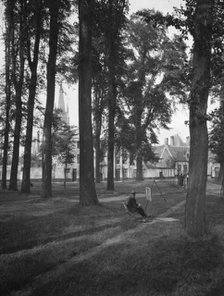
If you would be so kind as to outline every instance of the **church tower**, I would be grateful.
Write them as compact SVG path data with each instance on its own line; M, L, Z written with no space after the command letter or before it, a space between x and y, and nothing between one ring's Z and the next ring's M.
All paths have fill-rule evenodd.
M64 91L62 85L62 83L60 83L59 95L58 104L57 108L62 110L62 118L68 125L70 121L69 118L68 106L67 104L67 109L65 105Z

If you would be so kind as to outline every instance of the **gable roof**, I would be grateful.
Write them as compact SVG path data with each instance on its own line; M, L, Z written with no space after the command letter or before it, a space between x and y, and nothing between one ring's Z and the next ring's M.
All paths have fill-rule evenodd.
M179 135L178 136L177 134L173 136L172 143L174 145L169 145L165 143L164 145L156 146L155 148L155 152L161 160L162 159L165 152L166 151L175 162L185 162L189 160L189 146L188 144L183 142Z

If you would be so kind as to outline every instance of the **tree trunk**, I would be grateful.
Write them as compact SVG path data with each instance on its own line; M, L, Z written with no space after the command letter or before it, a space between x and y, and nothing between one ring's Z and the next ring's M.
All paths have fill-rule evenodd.
M18 167L19 161L20 139L21 128L22 116L22 94L24 79L24 67L25 63L24 52L24 29L26 16L25 13L25 1L21 1L20 6L20 22L19 27L20 25L19 32L20 36L19 37L19 71L18 68L15 47L15 43L12 47L13 69L13 82L16 94L15 100L16 100L15 124L14 133L13 152L11 169L10 176L9 190L17 191L17 185ZM18 77L16 76L18 72Z
M137 155L136 162L136 180L138 181L142 181L143 179L143 170L142 161L142 157L141 155Z
M214 4L212 0L199 0L197 3L197 7L195 13L195 19L193 35L194 39L193 56L193 77L190 101L190 149L189 172L189 179L186 203L185 216L185 226L187 234L196 238L202 237L206 233L205 216L206 184L207 178L208 139L207 128L207 104L210 82L210 65L211 47L212 25L212 9Z
M24 159L23 178L21 188L21 192L26 193L30 193L30 183L31 185L30 178L31 156L32 139L33 129L33 118L35 98L36 93L37 79L37 68L38 64L39 46L40 42L41 24L41 13L42 11L41 2L36 2L35 21L36 22L35 26L36 32L35 40L33 57L33 61L31 61L30 45L29 40L27 40L28 46L28 51L29 56L28 61L31 72L31 76L29 90L29 96L27 105L28 113L26 132L25 146L24 155Z
M143 96L145 80L146 80L145 62L146 58L146 52L144 51L141 55L141 68L139 69L138 76L138 86L136 94L137 94L135 101L136 106L135 107L136 112L135 117L135 132L136 158L136 180L138 181L142 181L143 179L143 173L142 168L143 170L142 161L142 148L143 134L142 117L144 109L143 104L144 100Z
M223 199L224 197L224 164L223 160L220 164L220 167L218 179L221 183L221 188L220 195Z
M94 181L93 151L92 121L91 120L91 82L92 78L91 59L91 55L92 17L92 9L94 4L94 0L87 0L85 1L79 0L79 120L80 142L80 205L91 205L98 204Z
M224 162L221 162L220 165L220 170L219 171L217 180L222 183L223 178L224 174L223 175L224 171Z
M65 163L64 172L64 188L66 188L67 178L67 163Z
M12 85L11 74L11 67L12 43L13 25L12 27L13 19L13 5L11 5L11 2L7 2L6 10L5 15L6 13L6 25L5 46L5 83L6 81L5 90L6 99L5 106L5 117L4 138L3 153L2 174L2 182L1 186L3 190L7 188L7 171L8 155L9 141L10 121L9 114L10 116L11 96L11 89Z
M107 190L114 190L114 155L115 129L114 122L115 118L116 102L116 84L115 71L116 57L115 59L116 51L115 45L116 39L115 41L116 36L113 30L114 26L113 11L113 6L112 2L109 2L109 16L110 28L111 28L107 37L108 39L108 72L109 70L108 85L109 88L108 93L108 151L107 162L108 166L107 179Z
M110 69L109 72L110 80L109 78L110 83L109 88L108 109L109 114L108 117L108 165L107 186L107 190L114 190L114 143L115 139L114 135L115 129L114 122L115 118L116 100L116 88L114 80L114 73L113 69ZM112 63L111 61L111 67L109 68L113 68Z
M19 161L20 139L21 128L22 116L22 111L21 113L22 105L21 97L22 87L22 83L19 88L21 89L19 90L17 90L16 99L16 121L14 131L13 151L12 162L10 175L9 190L17 191L18 190L17 185L18 167Z
M101 179L100 164L100 140L101 128L101 124L100 122L96 122L96 125L99 125L96 127L95 144L95 171L96 183L100 183Z
M142 94L143 90L143 83L145 79L144 63L143 64L142 69L139 74L139 91L137 96L135 100L136 100L136 104L135 108L136 112L135 117L135 136L136 156L136 179L137 181L141 181L143 180L142 161L142 143L143 139L142 124L143 104L143 98Z
M52 135L51 133L53 117L53 113L55 94L55 83L56 67L57 49L59 29L58 14L59 14L60 0L58 0L53 3L50 3L50 22L49 45L49 53L47 67L47 97L45 113L44 126L43 130L42 159L42 197L47 198L52 196Z
M99 86L96 80L95 90L94 111L95 131L95 177L96 183L100 183L101 179L100 164L101 157L100 153L101 151L100 146L101 148L100 141L101 132L102 124L102 114L103 110L102 105L104 94L103 95L103 90L100 89L103 88L102 82Z
M95 177L96 183L100 183L101 181L100 165L100 139L98 138L96 138L95 151Z
M34 105L36 90L36 81L37 83L36 73L32 73L31 81L29 89L28 108L28 115L27 119L26 136L25 143L24 156L23 177L21 187L21 192L26 193L30 193L30 177L31 157L32 138L33 130L33 117Z
M222 197L224 198L224 160L222 157L220 163L220 168L218 176L218 181L221 182L221 189L222 189L220 193L222 193ZM222 86L221 89L222 96L220 102L220 112L221 110L220 118L221 122L220 122L223 127L224 125L224 86Z
M5 120L4 137L3 154L2 173L2 185L1 183L2 189L6 189L7 187L7 169L8 157L9 139L9 133L10 127L9 116L11 101L11 97L10 84L7 71L6 72L6 81L9 81L7 82L6 83L6 96L5 115Z
M136 179L137 181L141 181L143 180L142 161L142 134L141 121L142 111L140 106L139 106L137 106L136 115L136 134L135 138L136 146ZM140 102L139 102L139 105L142 103Z

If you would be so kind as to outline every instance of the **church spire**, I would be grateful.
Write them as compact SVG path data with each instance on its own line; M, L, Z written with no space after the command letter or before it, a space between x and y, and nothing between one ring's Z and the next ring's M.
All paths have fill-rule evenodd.
M62 85L62 83L60 83L59 96L58 104L58 108L62 110L63 114L64 113L66 112L65 107L64 95L64 91Z
M61 109L62 113L62 117L64 121L68 124L69 124L69 119L68 106L68 104L66 109L65 103L64 92L62 84L62 83L61 81L59 91L58 108Z

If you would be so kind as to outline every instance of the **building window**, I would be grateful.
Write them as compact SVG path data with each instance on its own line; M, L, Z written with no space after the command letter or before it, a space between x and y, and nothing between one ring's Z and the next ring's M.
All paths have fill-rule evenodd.
M186 174L187 174L188 170L188 166L186 164L184 165L183 166L183 173Z
M77 147L79 150L80 146L80 141L77 141Z
M78 153L77 158L77 163L80 164L80 155Z

